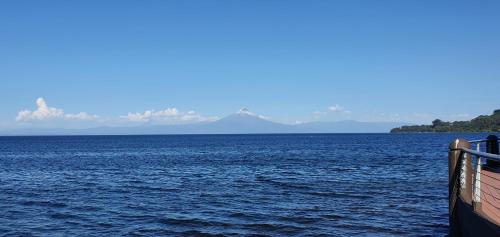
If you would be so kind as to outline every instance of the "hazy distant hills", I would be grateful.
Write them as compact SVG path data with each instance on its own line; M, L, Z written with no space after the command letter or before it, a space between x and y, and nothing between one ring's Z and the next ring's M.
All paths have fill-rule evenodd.
M403 123L385 122L360 122L351 120L336 122L314 122L291 125L274 122L253 114L245 109L243 109L238 112L213 122L176 125L148 125L132 127L99 127L84 129L20 129L4 131L0 131L0 135L137 135L142 134L146 135L153 134L247 134L270 133L387 133L392 128L404 125Z

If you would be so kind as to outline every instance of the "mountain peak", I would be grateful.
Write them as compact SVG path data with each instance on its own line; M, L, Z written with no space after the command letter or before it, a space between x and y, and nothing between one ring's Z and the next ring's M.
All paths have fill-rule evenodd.
M235 114L242 115L249 115L253 116L254 114L250 112L247 108L243 107Z

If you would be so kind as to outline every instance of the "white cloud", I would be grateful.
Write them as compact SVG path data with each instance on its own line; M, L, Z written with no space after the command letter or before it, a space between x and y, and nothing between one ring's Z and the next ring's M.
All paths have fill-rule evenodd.
M159 111L152 110L148 110L142 113L131 113L129 112L127 116L122 116L122 117L134 122L147 122L153 119L175 117L179 115L179 111L175 108L167 108L167 109Z
M129 112L126 116L119 116L127 121L134 122L151 122L168 123L172 124L179 123L200 122L205 121L213 121L217 119L217 117L205 117L194 111L182 112L175 108L169 108L162 110L158 111L154 110L146 110L145 112L141 113L138 112L134 113Z
M327 113L323 111L315 111L314 110L313 115L318 116L324 115Z
M343 112L345 111L344 107L341 106L337 104L329 107L328 106L328 110L331 112Z
M93 120L99 117L95 115L90 115L86 112L82 112L75 114L67 114L61 109L49 107L46 102L43 98L38 98L36 101L37 108L35 111L25 110L19 111L15 121L22 122L32 121L49 120L55 119L78 120Z
M99 116L95 115L91 115L85 112L81 112L77 114L65 114L65 118L67 119L78 120L93 120L99 118Z

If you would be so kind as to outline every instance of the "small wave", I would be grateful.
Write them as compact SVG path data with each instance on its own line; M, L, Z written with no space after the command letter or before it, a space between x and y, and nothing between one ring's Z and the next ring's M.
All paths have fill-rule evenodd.
M226 236L223 234L213 234L196 230L190 230L188 231L182 232L181 235L186 236L192 236L215 237L222 237Z
M118 217L123 218L129 220L151 220L156 218L156 216L145 214L138 214L134 215L124 214L119 214Z
M51 214L50 217L54 219L79 219L79 217L78 216L67 213L53 213L55 214Z
M359 199L365 200L366 199L370 199L374 197L374 196L367 195L356 193L335 192L307 192L306 194L317 196L331 197L340 198Z
M321 215L321 217L326 219L329 220L338 220L343 219L346 217L342 215L332 214L324 214L326 215Z
M102 210L104 208L99 207L91 206L82 205L84 206L80 206L72 207L71 209L79 211L88 212L93 212Z
M287 222L292 222L302 224L312 224L317 222L321 220L321 218L310 217L300 216L288 216L284 217L280 217L279 219Z
M98 225L98 226L106 228L112 228L114 225L110 223L99 222Z
M25 201L21 203L21 205L28 206L40 206L56 208L62 208L68 206L64 203L48 201Z
M433 228L439 228L448 229L449 227L449 225L447 224L436 223L433 223L429 224L423 224L422 226Z
M266 183L268 183L275 186L283 188L303 189L309 189L312 188L308 185L300 183L287 182L283 181L274 180L266 178L262 176L257 176L256 179L256 181Z
M248 216L244 213L239 212L236 212L232 213L228 216L238 218L240 217L243 217Z
M154 192L175 192L179 190L180 189L174 188L164 187L158 186L154 187L150 186L146 186L140 185L142 186L130 185L124 185L123 187L122 185L118 191L126 193L130 193L132 189L133 190L136 190Z
M253 223L249 224L244 224L244 227L254 230L275 232L286 233L293 233L302 231L305 229L296 226L279 224L261 223Z
M232 224L224 222L213 221L203 220L195 218L191 219L170 218L160 218L158 221L159 223L169 225L174 225L195 226L200 226L204 227L209 226L215 226L228 227L232 226Z

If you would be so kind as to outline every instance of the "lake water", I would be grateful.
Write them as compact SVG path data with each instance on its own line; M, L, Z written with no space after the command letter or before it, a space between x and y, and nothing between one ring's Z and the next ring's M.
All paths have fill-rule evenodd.
M203 236L210 235L239 236L243 235L298 236L318 235L331 236L361 235L378 236L424 235L441 236L448 234L448 191L447 148L450 141L457 137L472 139L486 138L484 134L302 134L298 135L207 135L163 136L77 136L33 137L0 137L0 235L15 236L92 236L115 235L146 236L158 235L179 236Z

